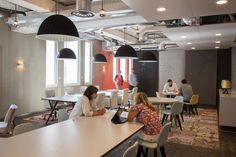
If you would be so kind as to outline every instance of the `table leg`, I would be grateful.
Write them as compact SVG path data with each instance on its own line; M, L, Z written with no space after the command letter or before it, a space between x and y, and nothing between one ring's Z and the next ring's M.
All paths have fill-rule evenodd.
M47 125L49 120L52 116L53 112L54 112L57 105L58 101L55 101L55 104L53 106L52 101L49 100L50 108L51 106L51 111L49 116L46 122L46 126Z

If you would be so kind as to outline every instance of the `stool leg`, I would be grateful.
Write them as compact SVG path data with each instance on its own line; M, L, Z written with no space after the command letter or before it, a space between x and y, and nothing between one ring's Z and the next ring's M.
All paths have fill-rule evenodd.
M179 126L182 132L182 128L180 118L178 114L177 117L176 115L179 125Z
M157 157L157 149L158 148L154 149L154 157Z

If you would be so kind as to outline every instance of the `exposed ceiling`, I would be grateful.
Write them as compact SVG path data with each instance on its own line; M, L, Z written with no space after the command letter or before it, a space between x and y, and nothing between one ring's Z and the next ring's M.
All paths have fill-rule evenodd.
M93 0L92 9L96 14L96 16L92 18L80 18L71 15L71 12L75 10L76 6L75 7L76 0L60 0L60 13L69 17L75 24L81 34L81 37L88 39L92 39L94 38L113 42L113 45L122 44L124 35L123 30L125 26L127 29L127 43L135 45L150 45L155 48L161 43L167 43L171 44L175 43L182 48L188 50L193 47L196 49L214 49L217 45L221 48L228 48L236 45L232 42L236 35L236 31L235 14L231 14L236 12L236 0L228 0L228 3L220 6L216 4L216 0L133 0L104 0L104 8L107 12L107 16L105 18L101 18L98 13L101 8L101 0ZM13 30L22 33L36 33L41 22L47 17L55 12L55 0L0 0L0 7L11 9L16 4L20 5L19 9L23 11L27 12L27 16L19 15L18 20L20 24L18 28ZM159 7L166 7L166 12L159 12L155 9ZM14 17L8 19L7 24L11 25ZM221 33L221 36L215 36L216 33ZM190 24L186 24L187 20ZM212 21L209 23L206 21ZM217 41L221 43L215 43Z

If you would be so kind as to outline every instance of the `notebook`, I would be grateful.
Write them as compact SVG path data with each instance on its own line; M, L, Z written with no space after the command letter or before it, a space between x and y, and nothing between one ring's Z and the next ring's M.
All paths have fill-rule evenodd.
M117 111L111 120L114 124L121 124L127 122L128 118L127 117L128 114L125 112L124 113L124 109L120 108L119 107ZM123 113L125 114L122 114Z

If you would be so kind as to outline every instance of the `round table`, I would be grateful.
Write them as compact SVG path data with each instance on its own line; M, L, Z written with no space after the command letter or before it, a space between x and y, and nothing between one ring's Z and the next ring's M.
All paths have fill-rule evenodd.
M156 104L172 104L178 101L177 99L171 98L166 98L162 97L164 98L160 97L162 98L152 97L148 97L149 102Z

